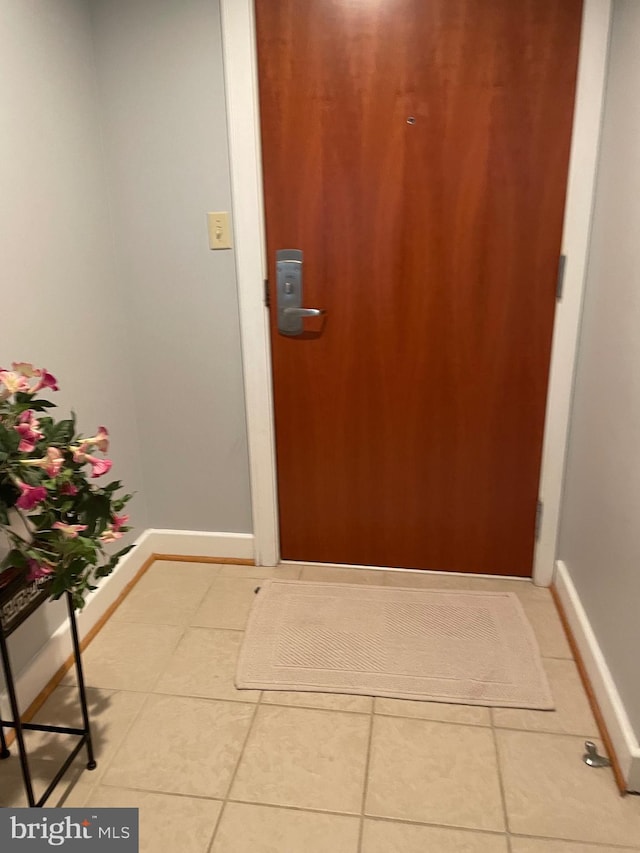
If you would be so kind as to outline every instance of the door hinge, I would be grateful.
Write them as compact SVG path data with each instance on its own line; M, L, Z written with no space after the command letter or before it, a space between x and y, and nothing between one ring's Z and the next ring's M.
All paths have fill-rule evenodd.
M565 254L561 254L559 260L557 281L556 290L556 297L557 301L561 300L563 295L564 281L566 262L567 258Z
M542 523L543 513L543 502L540 500L538 500L536 509L535 530L535 538L537 542L540 537Z
M269 284L269 280L265 278L264 283L264 303L265 307L269 308L270 306Z

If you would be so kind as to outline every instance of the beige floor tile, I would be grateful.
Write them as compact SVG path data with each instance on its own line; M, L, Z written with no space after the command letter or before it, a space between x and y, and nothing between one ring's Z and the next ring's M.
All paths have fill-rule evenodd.
M145 694L87 688L87 698L97 769L90 771L86 769L87 759L86 749L82 750L53 793L47 805L73 807L83 805L87 795L98 784L117 748L122 741L145 700ZM42 732L26 732L27 752L33 776L36 798L42 794L78 741L74 735L60 735ZM60 684L34 718L34 722L79 727L82 723L76 688ZM16 746L12 746L12 759L0 766L0 804L18 806L26 803ZM1 781L7 782L3 793ZM4 779L5 768L9 776Z
M372 709L373 699L367 696L310 692L263 691L262 704L279 705L364 713L370 713Z
M251 578L232 578L220 577L215 580L191 621L191 626L209 627L238 630L244 630L251 607L255 597L255 591L259 586L259 580Z
M92 772L85 769L85 765L74 764L67 772L47 801L46 807L71 807L82 806L87 795L95 786ZM0 808L20 808L28 805L16 747L11 746L11 757L0 762ZM62 763L58 756L53 756L49 759L29 758L34 795L37 801L54 778Z
M546 839L523 838L516 836L511 836L511 853L629 853L640 848L618 847L605 846L576 842L553 841Z
M374 716L366 812L370 815L477 829L504 831L504 821L493 735L489 729L397 717Z
M84 673L87 686L103 688L110 690L124 690L138 692L146 692L152 688L175 648L183 632L182 627L122 622L109 622L102 629L83 654ZM74 683L75 676L72 669L64 679L64 684Z
M522 600L525 612L533 628L538 641L540 651L543 657L571 659L572 653L562 626L557 610L553 601L543 602Z
M142 789L165 793L177 793L215 798L225 797L256 706L241 703L154 695L149 697L141 713L132 727L104 776L104 784Z
M220 577L266 579L270 578L285 579L298 579L301 571L300 566L290 565L282 565L273 567L232 565L225 565L221 567Z
M381 571L351 568L324 566L304 566L299 579L311 581L333 583L343 583L377 585L383 585L383 581L385 573Z
M358 814L361 808L370 722L368 715L275 706L261 706L258 712L231 790L231 798L245 801Z
M501 730L496 730L510 832L519 834L615 845L637 846L640 839L640 798L619 796L610 770L595 770L583 764L584 739L570 736Z
M187 625L221 568L217 565L186 562L156 561L143 576L114 614L111 621L116 622L123 621L170 625Z
M88 798L87 805L97 808L139 808L139 821L140 853L199 853L207 853L222 806L221 801L200 799L101 786L94 790Z
M492 710L494 724L498 727L573 734L598 738L599 732L594 718L576 666L572 660L544 659L544 664L549 680L556 707L556 711L541 711L498 708Z
M446 572L408 571L386 571L383 576L384 586L397 587L435 589L473 589L473 578L459 578Z
M241 632L208 628L189 628L185 632L155 687L153 692L187 696L194 696L250 702L257 702L260 696L260 690L236 690L234 683L238 654L244 637Z
M87 688L87 695L94 753L99 766L88 776L94 786L99 781L113 756L142 707L146 698L146 694L126 691L113 691L97 688ZM36 723L81 727L82 722L76 687L60 685L34 717ZM30 736L30 754L44 759L63 758L78 741L72 736L53 736L49 734L32 732ZM86 752L82 750L76 761L79 766L86 767Z
M323 814L265 806L227 803L210 853L358 853L359 818L344 816Z
M551 596L548 589L535 586L531 581L525 580L498 578L482 578L474 575L462 576L444 572L438 573L416 572L384 572L384 585L395 587L408 587L442 589L450 589L478 591L515 592L522 600L542 602L551 602Z
M362 853L425 853L432 851L436 853L509 853L506 836L472 831L422 826L397 822L367 819L364 823Z
M491 722L489 709L485 707L455 704L390 699L377 697L375 701L374 708L375 713L381 715L416 718L428 720L455 723L469 725L490 726Z

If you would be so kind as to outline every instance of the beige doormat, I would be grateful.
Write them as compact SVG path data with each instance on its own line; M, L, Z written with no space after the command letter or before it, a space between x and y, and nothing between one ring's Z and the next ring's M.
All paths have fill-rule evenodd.
M460 592L277 580L266 580L255 598L239 659L236 680L237 688L291 691L343 693L462 704L553 710L554 704L533 632L516 594L497 592Z

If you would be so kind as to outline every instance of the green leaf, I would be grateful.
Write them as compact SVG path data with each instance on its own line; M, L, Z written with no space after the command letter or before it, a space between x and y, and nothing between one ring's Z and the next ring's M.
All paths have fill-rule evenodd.
M9 454L12 454L17 452L20 441L20 436L18 432L12 428L8 428L0 422L0 449Z
M72 419L66 419L57 423L53 428L50 435L50 441L55 444L68 445L73 439L75 432L75 421Z
M16 568L23 568L27 566L27 559L20 549L15 548L10 550L3 560L2 563L3 568L13 567Z
M32 400L29 404L28 408L37 411L43 411L50 408L55 408L57 404L51 401L42 399Z

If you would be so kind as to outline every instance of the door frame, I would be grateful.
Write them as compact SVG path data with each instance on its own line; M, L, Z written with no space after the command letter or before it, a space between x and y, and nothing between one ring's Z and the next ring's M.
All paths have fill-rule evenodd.
M259 114L255 19L253 0L220 0L234 231L248 439L255 559L257 565L275 565L280 559L276 474L275 438L268 308L265 304L264 282L267 272ZM566 205L563 228L562 251L567 257L563 295L556 304L539 494L543 509L534 560L533 581L540 586L550 586L553 578L578 339L587 264L605 86L612 0L584 0L583 16Z

